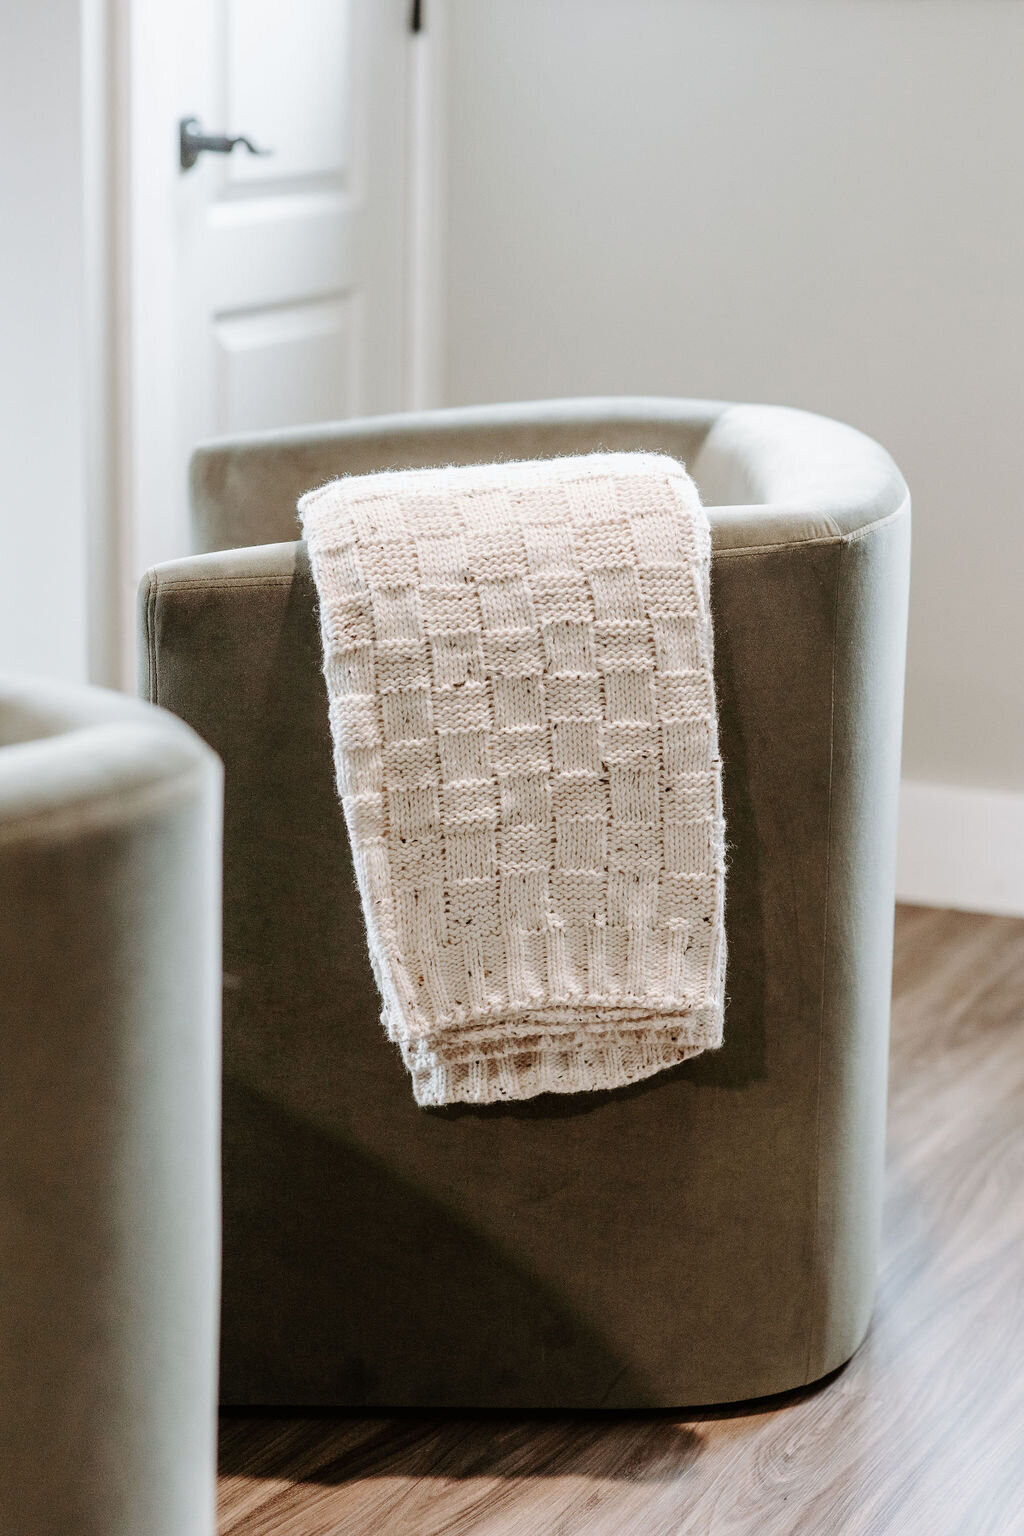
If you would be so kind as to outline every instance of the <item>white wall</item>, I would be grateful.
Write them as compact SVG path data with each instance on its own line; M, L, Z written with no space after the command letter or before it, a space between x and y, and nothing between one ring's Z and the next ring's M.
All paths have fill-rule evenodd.
M87 587L89 562L84 331L85 315L82 19L80 0L46 0L45 4L0 0L0 464L0 668L84 680L88 670Z
M666 393L790 403L844 418L880 439L898 460L914 491L916 520L904 770L911 780L1024 792L1024 479L1018 447L1024 415L1024 4L1003 0L448 0L447 403L594 392Z

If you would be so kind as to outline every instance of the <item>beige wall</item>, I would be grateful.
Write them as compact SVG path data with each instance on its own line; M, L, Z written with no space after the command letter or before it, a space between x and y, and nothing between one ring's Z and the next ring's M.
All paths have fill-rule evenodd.
M647 392L786 402L839 416L880 438L900 462L915 494L915 549L904 773L932 782L1024 789L1024 519L1018 451L1024 408L1024 5L1014 0L448 0L448 197L446 401L453 403L588 392Z

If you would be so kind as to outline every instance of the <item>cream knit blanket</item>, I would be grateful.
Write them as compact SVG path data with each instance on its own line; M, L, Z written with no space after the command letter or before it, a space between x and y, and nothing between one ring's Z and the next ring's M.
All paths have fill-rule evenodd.
M695 487L678 462L651 454L604 453L551 461L394 472L337 480L303 498L300 510L319 599L336 768L387 1035L399 1045L420 1105L527 1098L540 1093L614 1088L646 1077L722 1042L724 966L724 841L709 602L710 533Z

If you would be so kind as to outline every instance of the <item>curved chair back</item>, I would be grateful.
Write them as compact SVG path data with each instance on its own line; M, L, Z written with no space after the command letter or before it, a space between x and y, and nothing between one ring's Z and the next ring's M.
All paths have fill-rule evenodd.
M296 502L305 491L339 475L438 465L549 457L597 450L669 453L686 464L710 510L716 548L743 547L754 534L761 543L850 533L903 506L907 489L889 455L873 441L842 423L786 407L672 399L626 397L533 402L429 411L245 435L200 445L191 464L193 550L199 553L294 540L298 535Z

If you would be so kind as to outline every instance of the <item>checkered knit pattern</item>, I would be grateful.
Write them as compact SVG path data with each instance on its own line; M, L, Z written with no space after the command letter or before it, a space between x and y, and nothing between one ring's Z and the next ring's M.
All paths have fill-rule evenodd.
M679 464L660 455L615 453L548 461L396 472L339 480L307 495L299 505L319 598L336 768L387 1034L401 1049L418 1103L483 1102L620 1086L639 1080L722 1042L724 967L724 841L709 602L710 533L695 487Z

